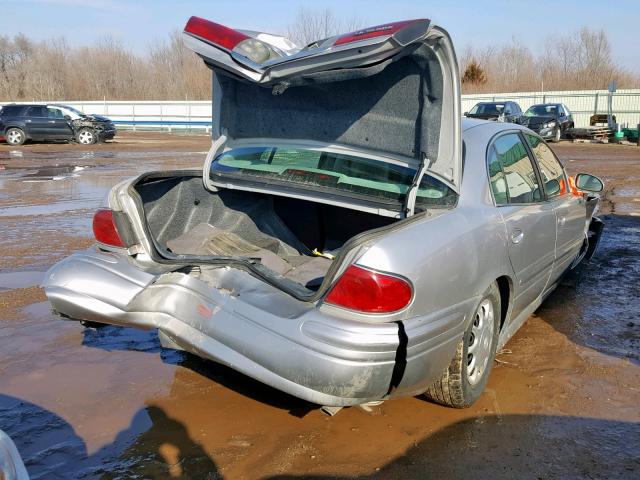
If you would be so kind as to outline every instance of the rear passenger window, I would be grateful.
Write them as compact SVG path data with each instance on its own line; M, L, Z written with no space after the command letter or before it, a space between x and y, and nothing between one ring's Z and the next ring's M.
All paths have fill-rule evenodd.
M526 134L527 140L537 160L546 195L550 198L565 194L568 190L567 185L567 180L562 166L548 146L538 137L532 135Z
M34 117L48 117L47 110L45 107L41 107L39 106L37 107L30 107L27 112L27 116Z
M503 172L497 158L496 149L491 145L488 155L488 167L490 183L496 205L507 205L508 203L507 187Z
M533 165L525 147L518 134L512 133L498 137L494 142L489 151L488 165L492 190L497 204L502 205L506 203L513 204L527 204L541 201L541 195Z

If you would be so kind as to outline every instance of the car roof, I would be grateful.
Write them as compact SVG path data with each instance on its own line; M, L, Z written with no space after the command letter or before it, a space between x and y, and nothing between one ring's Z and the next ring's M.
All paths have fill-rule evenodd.
M535 104L530 106L529 108L537 106L558 106L563 105L560 103L542 103L538 104Z
M46 106L46 104L42 104L24 103L13 103L4 105L6 107L12 106L23 107L39 107Z
M493 134L503 130L529 130L525 127L518 124L507 122L500 122L463 117L462 122L462 131L464 133L474 128L481 127L485 130L489 131Z

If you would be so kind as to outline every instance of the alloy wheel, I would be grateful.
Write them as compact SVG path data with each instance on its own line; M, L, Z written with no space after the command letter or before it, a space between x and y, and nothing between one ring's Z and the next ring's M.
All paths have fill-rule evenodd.
M85 130L84 130L79 133L78 138L78 142L82 144L92 144L94 139L94 135L91 131Z
M23 135L21 131L16 129L11 129L7 134L6 140L8 144L16 145L22 143L22 141Z

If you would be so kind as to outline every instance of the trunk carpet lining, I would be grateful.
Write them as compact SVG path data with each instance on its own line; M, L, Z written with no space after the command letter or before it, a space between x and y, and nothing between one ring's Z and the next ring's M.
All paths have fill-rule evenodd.
M331 260L313 255L311 250L336 254L348 239L362 232L394 223L395 219L324 204L284 197L237 190L221 189L213 193L206 190L200 177L184 177L165 178L136 185L150 230L157 243L177 254L206 255L234 255L259 258L262 264L273 271L310 288L319 285L331 264Z

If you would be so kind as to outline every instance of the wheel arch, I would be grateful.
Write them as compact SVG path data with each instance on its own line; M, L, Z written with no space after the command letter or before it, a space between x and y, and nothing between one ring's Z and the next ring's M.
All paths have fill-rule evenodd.
M16 128L21 130L25 135L26 136L28 136L27 130L24 125L14 124L8 124L3 126L3 132L5 135L7 131L12 128Z
M510 314L512 303L513 290L513 286L512 279L506 275L502 275L496 279L496 283L497 283L500 294L501 307L500 318L500 331L501 331L509 314Z

